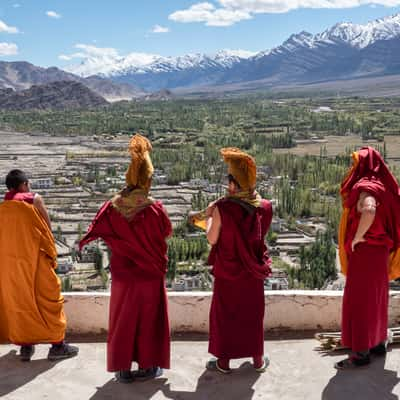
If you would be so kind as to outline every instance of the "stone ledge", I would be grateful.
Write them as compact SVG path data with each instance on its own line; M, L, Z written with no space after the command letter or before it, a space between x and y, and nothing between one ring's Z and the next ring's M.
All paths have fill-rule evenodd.
M342 291L322 291L290 290L288 291L271 291L265 292L265 313L264 326L266 331L270 330L290 332L295 331L325 331L340 330ZM104 335L107 331L110 293L96 292L78 292L76 293L64 293L65 301L65 309L68 320L68 333L74 335ZM208 318L212 292L168 292L170 324L172 333L208 333ZM400 292L390 292L389 323L391 327L400 324Z

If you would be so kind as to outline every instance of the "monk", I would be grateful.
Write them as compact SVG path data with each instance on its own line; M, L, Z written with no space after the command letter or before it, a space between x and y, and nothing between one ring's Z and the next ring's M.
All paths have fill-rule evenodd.
M60 281L54 270L57 266L55 245L48 214L41 196L30 191L29 181L25 173L20 170L11 170L6 177L6 185L9 191L5 195L4 201L0 205L0 256L2 261L0 271L0 343L11 342L20 346L20 360L25 361L30 361L35 349L34 345L38 343L52 343L48 355L48 360L57 360L71 357L78 354L78 348L64 342L66 323L63 307L64 300L60 291Z
M129 146L131 162L126 175L126 187L110 201L102 206L85 236L80 243L80 247L97 238L102 238L111 250L111 273L112 277L107 355L107 370L114 373L117 381L124 383L152 378L162 375L162 368L170 368L170 338L165 281L167 266L167 249L166 238L172 234L171 223L161 202L153 200L149 195L153 169L149 153L152 148L151 143L144 137L137 134L131 140ZM131 372L132 361L138 362L139 369Z
M388 319L388 281L399 276L399 248L400 226L399 221L400 199L398 183L385 164L379 152L370 147L364 147L353 154L353 166L341 186L341 194L344 208L339 231L339 249L342 271L346 276L346 284L343 297L342 320L342 344L352 350L350 357L336 363L336 369L347 369L365 366L371 362L371 355L386 355Z
M214 283L210 317L209 352L218 358L209 360L206 367L211 370L216 370L222 373L230 373L230 359L252 357L254 367L257 372L264 372L270 361L264 355L264 330L263 326L264 310L264 280L270 273L271 262L265 243L265 237L270 226L272 215L271 202L262 199L255 190L256 182L256 165L253 158L241 150L234 148L225 148L220 151L229 168L229 183L227 196L209 205L207 209L207 238L212 247L208 261L212 268Z

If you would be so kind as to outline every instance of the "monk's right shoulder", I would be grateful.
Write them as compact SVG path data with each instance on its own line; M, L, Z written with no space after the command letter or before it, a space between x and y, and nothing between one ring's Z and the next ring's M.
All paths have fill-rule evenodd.
M223 209L228 208L232 206L234 207L238 204L234 202L231 199L227 198L222 198L218 200L217 200L215 204L220 210Z
M98 211L95 217L95 219L97 219L106 214L113 211L115 209L111 201L109 200L105 202Z
M157 215L161 214L167 217L168 217L168 213L162 202L160 200L156 200L151 206L151 207L155 212Z
M272 209L272 205L271 201L266 199L262 199L261 202L262 209L263 208L267 210L271 210Z
M261 202L260 206L266 214L272 214L272 205L271 201L264 199L262 199Z

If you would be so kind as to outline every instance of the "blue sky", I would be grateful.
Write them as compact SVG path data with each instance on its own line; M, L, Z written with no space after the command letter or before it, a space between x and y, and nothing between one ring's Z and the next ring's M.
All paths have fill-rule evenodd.
M292 34L304 30L314 33L320 32L339 22L345 21L360 23L400 12L400 0L375 0L374 4L364 4L370 0L193 0L149 0L145 1L125 0L0 0L0 60L7 61L25 60L41 66L63 66L80 61L86 47L77 45L91 46L92 50L107 48L119 55L137 52L174 56L197 52L211 53L221 49L240 49L252 51L267 50L280 44ZM295 4L317 7L293 9ZM365 5L340 9L343 4L353 6L360 3ZM388 7L384 4L399 5L396 7Z

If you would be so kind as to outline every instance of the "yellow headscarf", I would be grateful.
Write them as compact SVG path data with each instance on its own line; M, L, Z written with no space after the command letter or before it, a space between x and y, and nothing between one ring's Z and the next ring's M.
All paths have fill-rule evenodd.
M232 175L239 184L243 192L251 191L252 193L255 189L256 183L256 164L254 158L249 155L241 150L237 148L230 147L221 149L221 155L223 156L224 162L228 164L228 173Z
M126 173L126 187L111 200L113 207L128 219L133 218L136 213L154 202L154 201L149 195L151 180L154 170L151 159L149 154L152 149L152 145L148 139L139 134L136 134L131 138L128 149L131 157L131 162Z
M133 186L149 192L152 177L154 170L149 152L152 150L152 146L149 140L140 134L135 134L131 139L129 145L129 152L131 156L131 162L126 173L126 182L127 186Z
M256 181L256 164L254 158L237 148L229 148L223 148L220 152L223 157L224 162L228 164L228 173L233 176L241 188L240 192L233 194L228 194L222 198L229 198L235 201L248 204L253 207L259 207L261 202L261 196L255 191ZM194 225L206 231L207 219L205 210L202 211L198 212L189 213L189 222Z

